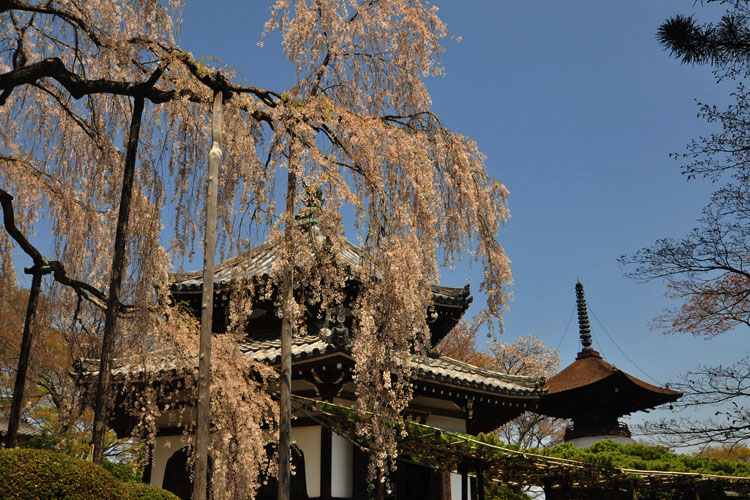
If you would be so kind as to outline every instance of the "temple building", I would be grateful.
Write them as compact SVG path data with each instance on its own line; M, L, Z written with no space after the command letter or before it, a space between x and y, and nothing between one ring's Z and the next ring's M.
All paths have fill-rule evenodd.
M406 412L407 418L438 429L471 434L491 431L528 410L536 410L545 382L544 378L507 375L473 366L441 355L433 349L425 354L411 353L413 397ZM292 484L292 498L349 499L369 499L366 482L368 457L354 444L313 418L298 413L293 421L292 439L296 446L293 457L297 474ZM354 367L351 345L352 310L342 307L330 324L321 321L316 314L309 315L306 335L294 337L292 342L292 395L349 406L355 401L355 388L352 375ZM281 251L271 243L267 243L216 266L214 278L214 333L226 332L228 321L228 298L230 287L239 283L260 282L268 278ZM466 470L450 469L440 471L401 461L396 474L392 499L469 499L477 479L470 479ZM169 415L162 415L146 476L148 483L172 491L185 500L191 495L190 473L186 468L188 454L182 429L170 427ZM238 347L248 358L275 366L280 365L280 339L281 321L275 311L274 301L265 296L254 301L252 315L246 328L247 335ZM432 305L428 313L432 348L457 324L472 300L469 287L452 288L434 285L432 289ZM199 316L203 280L201 272L172 274L170 287L173 298ZM336 257L352 269L360 265L365 257L359 248L348 242ZM120 437L128 436L133 422L121 409L114 412L111 425ZM275 486L271 484L258 492L258 498L276 498ZM129 375L126 367L113 370L113 380L124 382ZM96 373L94 365L87 375L93 378ZM356 293L356 282L346 288Z
M550 379L545 386L546 393L540 402L539 412L546 415L573 420L573 425L566 430L565 441L580 447L587 447L596 442L607 439L622 443L633 442L629 428L618 419L635 412L646 410L675 401L681 397L682 393L650 384L619 369L602 359L601 354L592 348L592 339L582 283L575 284L581 348L575 361Z

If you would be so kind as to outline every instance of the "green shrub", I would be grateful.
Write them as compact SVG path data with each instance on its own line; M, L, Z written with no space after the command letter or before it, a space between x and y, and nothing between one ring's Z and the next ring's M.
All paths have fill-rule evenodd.
M180 499L170 492L151 485L133 481L124 482L130 500L178 500Z
M174 495L158 488L133 482L122 482L105 469L95 464L62 453L45 450L31 449L0 450L0 498L7 500L179 500Z
M142 470L134 467L128 463L123 464L111 462L105 459L103 465L104 469L112 474L117 479L121 481L140 481L142 474Z
M31 437L28 441L20 445L20 447L25 448L37 449L52 450L56 450L60 440L47 435L42 435L40 436L35 436Z
M737 476L750 476L750 463L734 462L724 459L701 457L671 453L667 448L658 446L648 446L636 443L626 444L617 443L612 441L601 441L593 444L589 449L575 447L567 443L540 451L544 455L577 460L588 463L630 469L668 471Z

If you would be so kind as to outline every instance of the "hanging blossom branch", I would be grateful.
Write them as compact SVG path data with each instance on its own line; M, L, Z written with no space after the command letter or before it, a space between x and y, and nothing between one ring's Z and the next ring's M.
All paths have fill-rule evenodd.
M102 310L106 310L107 296L102 291L87 283L68 277L64 265L58 261L48 261L35 246L34 247L16 225L15 220L12 195L0 188L0 205L3 210L3 223L8 234L14 239L24 252L32 258L35 267L42 269L49 269L56 281L73 289L79 298L83 298ZM118 316L123 317L132 317L136 310L135 306L118 303Z

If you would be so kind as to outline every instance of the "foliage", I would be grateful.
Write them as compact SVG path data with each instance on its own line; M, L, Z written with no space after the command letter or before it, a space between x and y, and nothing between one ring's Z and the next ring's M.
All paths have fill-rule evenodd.
M708 64L725 68L741 67L747 64L750 56L750 31L747 24L747 7L746 2L740 1L729 2L725 0L720 3L732 3L734 8L721 18L720 22L699 24L693 16L677 15L664 22L658 29L657 38L662 45L671 52L672 56L688 64Z
M579 448L569 443L559 445L542 450L538 453L548 456L576 460L587 463L604 466L649 471L691 472L695 473L734 476L750 477L750 464L736 462L719 458L703 457L671 453L666 447L654 447L636 443L624 444L608 441L600 441L587 448Z
M750 448L746 446L732 446L725 444L718 446L709 446L696 453L694 456L723 459L738 462L750 462Z
M20 446L23 448L43 450L48 450L52 451L56 450L60 442L59 440L52 437L48 435L43 435L39 436L33 436Z
M177 500L176 496L170 492L160 488L137 481L127 481L122 483L122 484L127 492L129 500Z
M33 437L25 446L43 449L55 449L82 458L87 457L90 451L92 412L84 407L86 396L84 389L78 386L70 375L73 357L91 357L91 345L94 340L89 333L70 324L64 304L52 299L56 291L53 287L42 294L37 328L32 346L31 359L24 398L24 420L40 429L45 435ZM0 286L4 286L2 296L7 299L0 303L0 324L5 325L0 334L0 409L4 410L9 402L17 367L18 349L23 323L25 303L29 291L18 288L13 280L0 280ZM133 450L125 440L119 440L111 430L105 440L105 454L110 458L127 458Z
M32 437L22 444L20 448L28 449L54 451L59 452L78 458L82 458L75 447L49 435L43 435ZM103 468L110 473L117 479L123 481L128 481L139 480L143 470L126 462L115 462L105 459L102 465Z
M139 482L143 471L129 463L119 463L105 460L102 465L103 468L110 473L117 479L124 482L130 482L134 481Z
M121 482L100 466L61 453L42 450L20 449L0 450L0 497L10 500L54 500L58 499L73 500L96 500L100 499L123 500L172 500L177 498L170 493L151 486L130 482Z

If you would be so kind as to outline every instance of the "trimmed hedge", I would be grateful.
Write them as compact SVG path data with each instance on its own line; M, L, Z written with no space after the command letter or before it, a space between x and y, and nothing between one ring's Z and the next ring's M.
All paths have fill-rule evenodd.
M624 444L614 442L610 440L593 443L589 448L578 448L569 443L563 444L540 451L544 455L576 460L599 465L631 469L659 471L685 472L718 475L750 477L750 463L736 462L718 458L698 457L673 453L664 447L643 445L638 443Z
M135 481L126 481L128 482L121 483L126 487L130 500L180 500L179 498L169 491L144 483Z
M109 472L100 466L62 453L45 450L29 449L0 450L0 498L9 500L180 500L168 492L152 486L136 482L124 482L117 479Z

